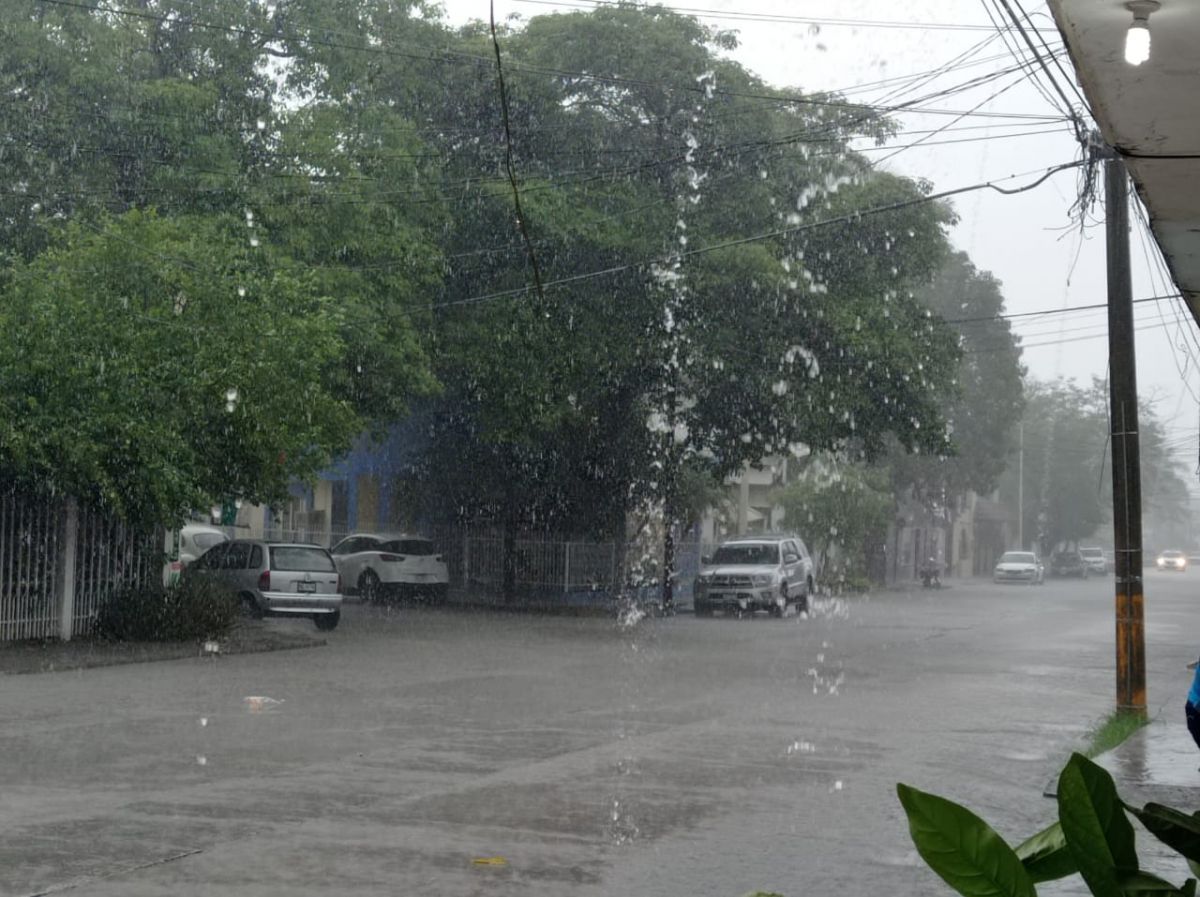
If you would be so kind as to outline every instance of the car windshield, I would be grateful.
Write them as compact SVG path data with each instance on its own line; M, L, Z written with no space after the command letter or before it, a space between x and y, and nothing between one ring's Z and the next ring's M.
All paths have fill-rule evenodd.
M1013 564L1036 564L1036 557L1033 553L1023 552L1006 552L1000 559L1000 563Z
M1183 557L1182 553L1178 551L1164 551L1161 556L1165 559L1179 559Z
M272 570L292 572L333 572L335 568L333 560L325 550L317 547L297 546L271 546L270 551L270 566Z
M714 565L763 565L776 564L780 561L779 546L774 543L751 543L746 544L723 545L718 548L711 559Z
M437 553L433 542L424 539L407 538L389 541L382 544L378 550L410 556L429 556Z

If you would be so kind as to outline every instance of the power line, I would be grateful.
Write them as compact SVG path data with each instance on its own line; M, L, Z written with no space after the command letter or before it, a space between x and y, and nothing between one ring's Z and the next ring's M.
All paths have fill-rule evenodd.
M1020 0L1013 0L1017 8L1029 25L1028 31L1038 37L1039 41L1046 52L1046 57L1054 61L1055 66L1059 71L1078 99L1082 108L1091 114L1091 108L1086 98L1077 85L1075 77L1064 69L1061 60L1065 45L1056 50L1051 48L1045 36L1045 32L1057 33L1057 28L1039 29L1033 25L1033 18L1025 9Z
M1009 189L998 186L999 182L1030 176L1028 172L968 186L930 194L917 198L861 210L832 218L799 224L750 236L728 240L679 253L679 258L687 258L719 250L789 235L832 225L855 222L866 216L900 210L977 190L990 189L1009 195L1033 189L1056 173L1078 167L1081 163L1077 161L1054 166L1044 170L1038 179L1021 187ZM546 288L564 285L647 267L660 260L655 258L638 262L626 263L549 281L544 284ZM473 304L521 296L528 293L528 286L433 304L434 309Z
M1027 312L953 319L944 319L946 323L955 324L1008 321L1016 319L1075 313L1103 309L1107 309L1107 303L1093 303L1093 304L1041 310ZM1135 304L1139 303L1154 302L1173 297L1179 294L1167 294L1145 297L1133 300Z
M1064 106L1063 113L1073 113L1074 107L1036 46L1020 19L1013 10L1009 0L998 0L1030 49L1038 65L1048 78L1055 91L1063 101ZM1086 139L1082 124L1076 119L1076 128L1079 141L1082 145Z
M214 30L262 40L266 43L282 41L437 63L448 63L454 60L461 60L478 66L491 64L488 58L460 51L445 49L442 56L405 52L383 45L353 44L310 38L302 35L274 32L189 19L187 24L192 27ZM701 93L704 89L692 84L670 85L643 79L615 76L529 65L510 63L509 70L608 84L656 88L676 92ZM784 92L766 93L712 89L712 95L761 100L783 105L806 105L852 110L865 108L865 104L797 95ZM169 24L175 24L169 17L144 11L73 0L37 0L41 3L91 12L100 12ZM961 111L916 107L914 103L927 102L927 98L895 107L879 107L872 110L886 114L905 111L932 114L961 115ZM1046 120L1045 115L1013 113L988 113L986 117Z
M853 19L760 13L747 13L654 3L636 7L640 10L661 7L675 13L682 13L702 18L771 23L860 28L902 29L908 30L990 31L989 26L970 23ZM524 4L584 9L619 8L626 4L602 0L588 0L584 3L577 0L512 0Z

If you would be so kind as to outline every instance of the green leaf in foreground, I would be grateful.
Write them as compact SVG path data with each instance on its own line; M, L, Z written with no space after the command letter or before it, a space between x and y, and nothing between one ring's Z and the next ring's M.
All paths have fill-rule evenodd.
M954 889L965 897L1035 897L1036 893L1033 882L1016 853L991 827L969 810L947 799L920 791L900 783L896 790L908 818L911 835L919 853L929 866Z
M1112 778L1107 771L1080 754L1074 753L1061 774L1058 786L1059 819L1070 851L1086 884L1096 897L1120 897L1121 891L1117 881L1118 873L1135 873L1138 868L1132 825L1125 815Z
M1118 875L1117 881L1122 897L1153 897L1153 895L1162 895L1162 897L1183 897L1184 892L1169 882L1149 873L1143 872L1133 872Z
M1136 816L1146 829L1161 841L1175 850L1190 861L1200 862L1200 816L1187 814L1175 809L1157 803L1148 803L1141 809L1126 805L1126 808Z
M1016 853L1034 883L1059 879L1078 872L1078 867L1067 846L1060 822L1055 822L1044 830L1030 837L1016 848Z

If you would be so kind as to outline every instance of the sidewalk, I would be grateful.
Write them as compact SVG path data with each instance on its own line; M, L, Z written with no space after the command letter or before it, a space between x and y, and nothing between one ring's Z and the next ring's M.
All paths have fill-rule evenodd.
M1139 804L1151 801L1168 804L1189 813L1200 808L1200 752L1186 729L1182 702L1174 715L1165 707L1158 717L1136 732L1120 745L1095 759L1113 775L1122 796L1127 802Z
M1119 794L1125 802L1138 807L1150 802L1160 803L1189 814L1200 809L1200 753L1187 731L1182 703L1176 708L1164 707L1156 718L1117 747L1094 759L1114 776ZM1186 864L1180 857L1135 823L1139 855L1143 867L1178 884L1191 876Z

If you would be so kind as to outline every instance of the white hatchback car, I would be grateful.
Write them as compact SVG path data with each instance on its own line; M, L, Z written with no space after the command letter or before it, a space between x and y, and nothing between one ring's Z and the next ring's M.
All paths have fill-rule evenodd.
M332 547L331 552L348 592L358 594L364 601L374 601L395 595L401 597L420 595L435 600L443 600L448 592L449 576L447 565L431 540L420 536L397 533L371 534L350 534Z

